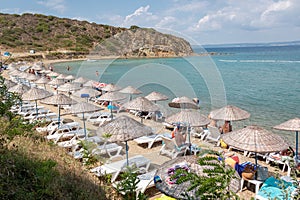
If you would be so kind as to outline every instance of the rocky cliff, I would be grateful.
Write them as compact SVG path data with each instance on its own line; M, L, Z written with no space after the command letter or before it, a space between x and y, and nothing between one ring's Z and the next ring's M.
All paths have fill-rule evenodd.
M153 29L141 28L135 28L120 32L115 35L96 45L94 50L91 54L96 54L102 56L107 56L112 55L116 56L133 57L162 57L183 56L192 55L193 51L189 43L185 40L181 38L171 35L167 34L163 34Z

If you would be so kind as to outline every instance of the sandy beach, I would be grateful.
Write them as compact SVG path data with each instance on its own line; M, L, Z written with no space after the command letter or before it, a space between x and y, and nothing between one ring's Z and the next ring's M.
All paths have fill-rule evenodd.
M157 168L165 162L170 160L170 158L162 155L158 155L160 149L162 145L159 143L155 144L150 150L145 146L136 145L138 144L133 141L128 141L129 149L129 157L137 155L142 155L147 158L151 160L150 170ZM144 120L144 124L156 130L156 133L161 133L170 132L170 130L164 128L163 123L150 120ZM192 143L197 144L200 148L205 149L212 149L218 151L225 151L221 147L217 147L213 144L201 140L197 138L192 138ZM278 173L281 175L286 175L286 172L281 172L281 169L268 165L263 161L259 160L257 164L264 166L268 166L269 172ZM68 114L62 109L62 118L67 119L71 119L77 122L79 122L81 127L83 127L83 121L79 117ZM250 199L255 196L254 192L244 188L245 189L237 194L243 199ZM162 195L156 188L151 188L146 191L146 194L153 200ZM246 157L238 152L234 153L239 156L240 163L247 161L254 163L255 162L253 157ZM91 134L95 134L98 127L93 125L87 121L86 126ZM43 63L47 66L52 63L61 62L74 61L72 60L43 60ZM57 113L57 107L49 105L41 104L38 100L38 104L43 106L53 112ZM117 114L115 112L114 116L127 115L139 121L141 119L137 117L126 112L121 112ZM5 78L9 78L8 74L9 70L5 70L2 74ZM81 101L84 99L74 97L73 95L70 96L77 101ZM55 91L51 88L47 84L46 89L50 90L53 92ZM125 144L121 143L123 147L122 155L124 155ZM104 112L109 112L106 107L102 107ZM77 60L83 60L82 58Z

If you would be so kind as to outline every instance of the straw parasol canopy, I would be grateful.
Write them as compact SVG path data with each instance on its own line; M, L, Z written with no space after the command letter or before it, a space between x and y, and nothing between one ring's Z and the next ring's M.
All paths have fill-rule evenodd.
M129 94L139 94L143 93L139 90L131 86L128 86L124 88L119 91L120 93Z
M192 127L198 127L207 125L211 122L210 121L206 116L202 115L199 111L192 109L184 109L179 112L166 118L165 121L170 124L174 124L178 123L183 124L187 126L188 125Z
M288 131L300 131L300 118L293 118L295 119L291 119L283 123L273 127L276 129Z
M171 102L167 104L171 107L177 108L190 109L199 109L200 107L191 99L185 96L181 97L178 97L173 99L172 102Z
M95 81L91 80L87 81L87 82L83 84L83 87L93 87L93 85Z
M298 133L300 130L300 119L298 118L293 118L295 119L291 119L285 122L274 127L276 129L288 131L295 131L296 139L296 154L298 157Z
M44 76L34 82L37 84L45 84L51 81L46 77Z
M52 77L56 77L60 74L56 72L51 72L47 74L49 75L48 76Z
M71 105L70 112L70 113L74 114L78 113L82 113L82 121L83 119L84 130L85 138L87 137L86 128L85 120L84 115L86 113L97 111L101 110L101 108L92 104L84 102L81 102L73 105Z
M144 97L151 101L155 101L153 102L159 101L168 100L168 97L165 95L155 91L152 92L146 96Z
M82 84L86 83L88 80L82 77L78 77L80 78L75 79L73 82L77 83Z
M216 120L234 121L237 121L246 119L250 117L250 113L237 107L230 105L228 105L226 106L216 110L211 111L210 114L210 118Z
M79 87L78 84L74 83L66 83L62 85L56 90L60 91L69 92L69 91L73 91L81 89L80 85Z
M101 89L102 90L108 92L112 92L117 91L121 89L120 87L116 85L111 83L112 84L107 84L106 86Z
M39 71L43 70L43 68L42 64L35 63L31 68L32 69L36 70L34 71Z
M56 79L63 80L64 80L66 76L63 74L59 74L56 78Z
M126 150L127 166L128 164L128 146L127 141L149 134L152 132L152 129L149 127L140 123L137 121L127 116L123 115L122 115L99 127L97 131L97 134L101 137L103 137L105 133L106 134L110 134L111 136L108 140L108 141L113 142L126 142Z
M37 84L43 84L45 89L46 89L46 85L44 85L50 82L50 80L46 77L44 76L34 82Z
M228 145L241 150L253 152L258 153L264 153L275 152L287 149L289 146L285 141L283 138L278 135L257 126L247 126L247 127L239 130L227 133L222 136L223 141ZM256 160L256 165L257 163L257 158Z
M4 84L7 88L10 88L18 84L8 79L5 79Z
M167 195L174 198L179 199L185 199L183 195L182 194L186 193L191 197L196 197L197 188L199 188L197 186L191 190L188 190L192 183L188 181L182 183L174 184L170 185L167 181L171 177L168 173L168 169L177 167L184 164L188 167L191 173L195 173L199 176L208 176L207 174L203 172L205 168L206 169L212 169L212 166L200 165L198 163L198 156L186 156L182 157L178 157L174 159L168 161L162 164L156 172L155 175L160 177L162 181L160 182L155 182L155 185L158 190ZM234 192L238 192L240 189L240 185L241 179L237 171L234 175L235 177L230 180L229 188L228 189ZM230 168L230 166L226 165L226 167Z
M18 84L8 89L9 92L16 93L20 95L21 95L30 89L31 88L26 85L22 84Z
M22 95L22 99L28 101L35 101L36 107L36 113L38 116L37 100L43 99L47 97L52 96L53 94L43 89L38 89L40 88L33 87Z
M63 105L69 105L74 104L77 102L75 101L71 98L61 93L54 95L50 97L48 97L40 101L42 103L52 105L58 105L58 126L59 128L60 120L60 106Z
M124 104L123 104L122 108L123 107L126 109L128 109L142 111L154 112L159 110L159 107L155 104L144 97L138 97L134 99Z
M34 81L39 79L40 77L33 74L27 73L27 75L23 77L30 81Z
M53 85L58 85L63 84L63 80L57 79L58 78L54 79L53 79L46 84Z
M94 97L100 95L101 93L100 91L93 89L89 87L85 87L73 93L74 97L75 96L81 97L82 94L88 94L90 98L91 97Z
M97 99L99 100L108 101L112 102L110 101L116 101L121 100L126 98L126 95L123 94L119 92L108 92L104 94Z
M37 87L32 87L31 89L24 93L23 92L22 99L28 101L32 101L42 99L53 95L53 94L43 89L35 88Z
M55 95L54 95L45 99L41 100L41 103L52 105L68 105L76 103L73 99L65 95L65 94L60 93Z
M66 80L75 80L75 77L73 75L69 75L64 78Z

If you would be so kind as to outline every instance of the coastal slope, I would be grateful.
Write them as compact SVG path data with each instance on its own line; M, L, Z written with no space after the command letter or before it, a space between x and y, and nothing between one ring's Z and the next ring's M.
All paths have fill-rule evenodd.
M116 27L107 25L93 23L71 19L27 13L21 15L13 14L0 14L0 48L2 52L8 51L16 55L16 53L26 53L29 55L23 55L23 61L27 58L37 58L56 59L83 58L92 53L95 55L108 56L141 57L160 57L187 56L193 53L191 45L185 39L168 34L164 34L150 28L141 28L133 25L129 28Z

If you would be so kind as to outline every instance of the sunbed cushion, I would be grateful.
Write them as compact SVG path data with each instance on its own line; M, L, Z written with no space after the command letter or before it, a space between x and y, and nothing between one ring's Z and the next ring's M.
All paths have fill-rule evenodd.
M275 198L280 200L280 199L284 200L285 199L289 199L291 198L291 194L296 190L296 185L295 187L292 183L284 181L285 180L278 180L272 176L267 179L266 180L259 191L257 195L263 197L267 199L275 199ZM288 196L288 197L286 196L287 194Z

